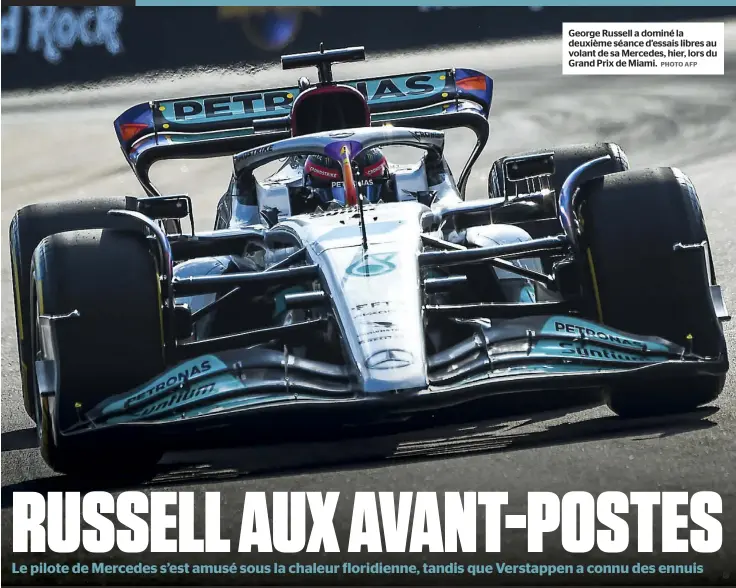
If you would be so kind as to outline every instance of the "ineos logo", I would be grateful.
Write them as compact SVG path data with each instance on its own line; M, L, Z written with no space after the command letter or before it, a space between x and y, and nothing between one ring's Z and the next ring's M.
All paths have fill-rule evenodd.
M414 358L410 352L398 349L386 349L375 353L366 360L365 365L370 369L397 369L407 367L412 364Z

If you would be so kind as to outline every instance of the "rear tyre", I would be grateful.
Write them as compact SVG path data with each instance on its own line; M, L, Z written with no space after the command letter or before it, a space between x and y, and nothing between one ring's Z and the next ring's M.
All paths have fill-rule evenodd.
M41 203L26 206L17 211L10 224L10 253L17 336L22 389L25 409L29 416L35 420L36 412L32 390L30 332L32 325L30 318L30 268L34 251L40 242L47 236L64 231L124 226L129 220L107 215L108 211L115 209L134 209L136 199L123 197L109 197L70 201Z
M80 316L55 320L56 353L59 369L56 396L37 402L37 424L42 455L50 467L58 472L85 477L126 477L133 472L148 472L158 461L163 453L154 446L148 446L142 439L108 442L62 434L80 421L82 415L107 398L127 391L146 382L164 370L162 306L156 262L143 233L110 229L96 229L55 234L42 240L35 253L30 269L32 283L30 297L34 328L31 332L31 348L35 359L48 357L49 351L39 338L39 315L58 316L78 311ZM34 393L38 391L37 380L33 377Z
M558 199L563 185L568 176L578 167L591 160L608 155L611 159L584 173L580 181L586 181L594 177L628 170L629 164L628 159L620 146L614 143L598 143L594 144L576 144L536 150L517 154L511 157L536 155L550 152L554 153L555 172L549 179L549 187L552 192L545 197L541 208L532 208L507 206L494 211L492 218L494 223L503 224L514 224L526 230L532 238L542 238L562 231L558 216ZM489 176L488 194L491 198L515 195L518 187L507 179L504 164L509 157L504 157L494 163ZM542 260L543 270L547 273L553 273L554 263L560 258L545 256ZM522 182L522 189L528 190L526 183Z
M581 242L590 277L589 299L598 321L627 332L661 337L687 348L700 355L724 360L724 376L696 375L687 378L642 384L628 383L610 388L606 393L607 404L616 413L625 417L637 417L689 411L714 400L723 389L727 364L727 350L722 328L711 299L709 287L715 280L709 247L686 250L674 250L675 243L686 245L709 243L698 196L690 179L675 168L657 168L612 174L590 181L582 186L578 195L580 206L578 216L582 229Z
M539 149L501 158L494 163L489 176L488 191L490 197L501 197L506 194L511 195L516 193L516 186L506 178L504 162L511 157L527 156L553 152L556 172L549 179L550 187L555 193L545 205L543 218L551 218L556 216L556 200L567 177L579 166L593 159L609 155L611 160L597 167L593 170L588 170L582 177L582 182L596 176L629 170L628 159L620 146L614 143L598 143L596 144L580 144L560 146L549 149Z

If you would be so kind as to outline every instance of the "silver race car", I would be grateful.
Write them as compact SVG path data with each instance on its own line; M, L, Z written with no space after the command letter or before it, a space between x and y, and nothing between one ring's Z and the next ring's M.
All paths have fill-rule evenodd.
M557 147L501 158L490 169L487 194L466 196L471 169L487 143L493 82L485 73L458 68L336 83L330 70L333 62L364 60L361 47L283 56L283 68L318 67L317 83L302 77L294 87L146 102L126 110L114 124L124 154L147 195L28 205L16 213L9 231L24 404L37 426L43 458L57 471L79 475L142 470L156 463L166 448L203 444L209 437L229 432L232 439L261 429L291 429L399 420L494 395L529 394L531 411L536 397L574 388L600 395L617 414L629 417L691 410L718 397L729 364L721 322L727 319L698 198L689 177L673 167L631 171L625 153L613 143ZM149 178L150 165L162 159L233 156L233 177L218 204L214 230L197 233L189 196L160 194ZM471 128L478 140L463 171L455 178L445 159L445 129ZM385 155L398 146L419 151L415 163L398 165Z

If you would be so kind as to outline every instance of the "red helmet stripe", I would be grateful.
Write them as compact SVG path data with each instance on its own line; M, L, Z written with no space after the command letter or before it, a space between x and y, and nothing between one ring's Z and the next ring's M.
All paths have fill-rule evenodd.
M305 174L313 174L318 177L333 180L337 180L341 179L342 175L339 169L330 168L316 164L311 161L307 161L305 168Z
M385 158L381 158L377 163L363 167L362 174L367 177L371 177L379 175L383 172L387 165L387 162Z

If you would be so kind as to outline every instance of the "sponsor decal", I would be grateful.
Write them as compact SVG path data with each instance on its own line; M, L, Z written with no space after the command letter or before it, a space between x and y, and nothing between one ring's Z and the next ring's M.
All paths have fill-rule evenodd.
M337 170L329 170L314 166L309 169L309 174L313 174L332 179L334 178L338 178L341 176Z
M378 176L382 174L387 168L387 163L383 160L371 166L365 167L362 171L363 177L369 177Z
M284 114L290 110L294 100L300 91L298 87L215 96L206 98L198 97L157 103L158 111L163 118L170 122L200 123L212 120L229 119L249 119L279 113ZM454 84L445 70L431 73L356 81L341 82L358 90L366 97L371 105L406 101L441 94L449 99L454 95ZM346 133L336 132L334 138L347 138Z
M374 353L366 359L365 364L367 368L384 370L397 369L407 367L412 364L414 358L410 352L400 349L386 349Z
M360 304L352 309L352 315L354 320L363 319L370 317L376 317L380 315L383 316L392 314L397 311L391 308L392 303L388 301L379 301L368 303Z
M63 58L63 51L71 51L78 42L84 47L104 47L110 55L119 55L124 49L118 30L123 17L123 8L112 6L104 6L80 8L49 6L26 6L28 18L25 30L23 21L24 7L11 5L2 16L2 54L15 55L21 48L21 38L26 30L26 49L32 53L41 52L45 60L51 64L59 64Z
M424 138L435 139L440 139L444 137L444 135L442 132L434 131L411 131L411 135L414 136L418 141Z
M394 338L394 334L391 333L397 329L389 329L384 331L388 334L382 335L376 335L364 338L358 338L358 344L363 345L374 343L380 341L388 341Z
M391 305L391 301L373 301L375 302L363 303L359 304L352 308L352 311L358 313L355 317L363 316L367 316L367 312L371 311L378 308L383 308L385 309Z
M266 146L257 148L244 152L241 156L242 159L265 154L273 152L274 147L273 143Z
M651 351L669 351L668 347L657 342L637 340L603 326L579 320L574 320L567 317L554 317L544 325L542 332L548 334L570 334L592 342L600 341L640 350L647 349Z
M354 182L357 187L361 187L373 185L373 179L369 179L367 180L358 180ZM340 181L334 181L330 184L334 189L335 187L340 188L344 187L344 182Z
M369 337L366 339L358 339L358 343L361 345L365 345L369 343L375 343L378 341L389 341L395 337L392 335L379 335L376 337Z
M351 84L371 102L375 103L419 96L436 92L445 86L444 75L432 74L421 74L409 76L360 81Z
M256 114L265 114L280 110L289 110L293 101L296 90L292 91L277 90L268 92L258 92L208 98L194 98L172 102L172 109L176 123L194 118L197 123L202 119L208 120L225 117L249 117ZM166 103L162 103L164 114L168 109Z
M666 361L667 357L663 355L645 355L634 349L617 349L600 345L593 340L577 341L555 341L543 340L536 343L533 350L526 354L532 358L548 358L552 357L565 360L563 366L576 365L594 364L596 369L603 369L606 363L624 363L651 364ZM558 366L559 371L565 371L567 367Z
M396 255L395 251L388 253L367 254L359 253L346 270L347 275L355 277L373 277L387 274L392 272L396 269L396 265L393 261Z
M211 356L207 356L193 361L182 364L176 371L172 371L163 376L155 381L148 387L125 400L122 408L127 409L131 406L145 402L158 393L162 392L166 389L185 382L192 378L209 372L215 369L222 367L222 363L216 358Z
M216 391L216 387L215 383L208 383L198 386L193 386L186 390L180 391L166 398L133 412L133 415L137 417L145 417L164 412L193 400L205 397Z
M370 320L363 323L363 325L373 327L371 328L388 329L395 326L393 322L387 321L376 321Z
M366 344L373 343L380 341L388 341L394 338L394 336L389 334L389 335L370 337L366 339L358 339L358 343L362 345Z
M359 332L358 343L362 345L382 340L389 340L394 338L395 334L399 332L399 326L390 321L369 320L360 323L359 326L365 328Z
M584 326L571 323L556 321L554 325L556 333L563 332L578 335L582 337L593 338L597 338L605 341L609 341L632 347L642 347L642 344L601 330L597 330Z
M643 355L632 352L631 353L623 352L581 343L565 342L558 343L562 356L575 356L593 359L604 359L612 361L633 362L645 362L649 359Z

